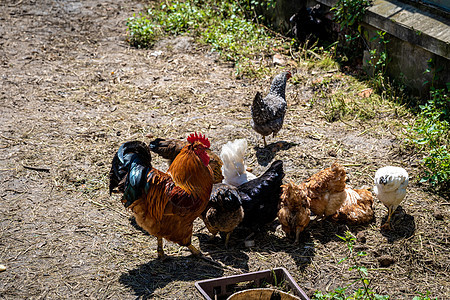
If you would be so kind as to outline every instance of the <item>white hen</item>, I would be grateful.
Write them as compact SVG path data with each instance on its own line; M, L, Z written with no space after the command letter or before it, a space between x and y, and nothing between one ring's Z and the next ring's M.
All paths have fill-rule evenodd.
M374 182L375 184L374 188L374 192L377 196L380 201L388 208L388 218L386 222L381 228L391 229L390 222L391 217L394 212L398 206L404 198L406 194L406 189L409 181L409 177L407 171L401 167L387 166L381 168L376 171Z
M247 143L246 139L237 139L232 142L231 141L223 145L221 150L220 157L223 163L222 171L224 178L223 182L236 187L248 181L255 179L256 177L255 175L247 171L244 159L245 152L247 148Z

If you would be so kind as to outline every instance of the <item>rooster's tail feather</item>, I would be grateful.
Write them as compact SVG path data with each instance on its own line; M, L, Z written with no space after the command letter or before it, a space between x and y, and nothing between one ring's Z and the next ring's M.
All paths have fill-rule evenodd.
M127 206L140 197L145 187L146 179L146 175L151 168L151 155L148 147L145 143L138 141L132 141L122 144L113 159L110 174L110 179L109 190L111 194L115 188L124 193L123 198L127 200L126 206Z

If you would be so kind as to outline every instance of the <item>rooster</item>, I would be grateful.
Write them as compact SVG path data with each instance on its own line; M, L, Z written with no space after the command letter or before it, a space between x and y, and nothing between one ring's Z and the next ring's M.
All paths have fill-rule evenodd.
M345 190L346 194L346 197L344 202L337 212L332 216L332 220L338 222L342 222L351 225L359 225L366 224L372 221L374 217L374 211L373 207L374 201L372 193L368 190L364 189L352 189L347 186Z
M193 222L204 210L208 203L213 183L212 173L209 164L210 158L206 150L210 148L210 142L205 136L195 133L188 137L188 144L183 147L170 166L167 174L152 167L149 149L145 143L137 141L127 142L120 147L113 159L110 174L110 193L116 189L123 193L122 202L126 208L130 209L134 214L137 224L149 233L157 237L157 245L158 258L164 259L163 238L177 243L182 246L187 246L194 255L201 255L200 251L191 244Z
M388 208L388 217L386 223L382 225L381 229L392 229L390 223L391 217L397 208L404 198L406 194L406 189L408 185L409 179L408 173L404 168L391 166L387 166L381 168L376 171L374 181L375 185L374 188L374 192L379 200Z
M176 139L166 139L158 138L149 143L149 147L151 151L161 156L169 161L169 165L172 163L183 147L187 145L188 143L184 141ZM223 163L219 156L217 155L209 149L205 149L207 153L210 158L209 166L213 172L214 183L220 183L224 178L222 174L222 167Z
M288 184L282 185L281 201L278 213L278 218L283 230L289 238L295 234L295 243L298 243L300 234L310 222L310 200L305 185L295 185L293 182Z
M256 176L246 170L246 166L244 161L244 157L247 147L247 143L246 139L237 139L232 142L229 142L223 145L221 150L220 157L223 163L222 170L224 177L223 182L230 185L234 186L238 186L248 181L256 178Z
M346 186L346 172L342 165L335 162L332 166L317 173L312 176L303 183L307 190L308 196L310 199L310 208L312 212L320 218L323 217L327 217L335 214L345 201L347 194L345 190Z
M266 97L263 98L260 92L257 92L253 101L251 108L252 121L251 126L255 131L263 136L264 146L265 148L267 145L265 137L271 134L275 137L282 127L287 107L285 96L286 83L288 79L292 77L291 72L286 71L274 77L269 92Z
M225 247L228 247L228 242L232 231L240 224L243 219L244 213L241 203L241 200L237 188L223 183L219 183L214 185L207 208L205 210L201 216L207 228L214 237L218 232L222 232L226 234L225 243Z

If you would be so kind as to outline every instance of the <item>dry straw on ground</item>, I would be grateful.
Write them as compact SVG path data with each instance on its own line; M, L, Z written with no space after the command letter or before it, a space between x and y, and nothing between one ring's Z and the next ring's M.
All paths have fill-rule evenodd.
M449 296L449 205L442 199L425 192L415 182L418 158L399 151L400 140L387 125L401 121L389 107L380 109L378 117L365 122L356 121L327 123L320 113L307 106L313 94L312 82L325 74L300 68L293 70L301 80L299 85L289 85L287 89L288 109L285 126L267 149L261 149L262 141L249 126L249 105L256 91L266 91L271 78L236 80L232 75L233 70L204 48L196 45L190 38L182 37L161 41L153 50L138 50L129 47L125 41L125 20L135 12L142 11L144 3L137 1L3 1L0 5L0 68L1 72L0 173L0 261L7 269L0 273L0 298L95 298L132 299L136 298L195 299L201 297L194 287L195 280L284 266L309 295L315 290L329 291L354 279L346 264L336 264L346 254L346 246L335 236L349 230L362 236L367 241L356 246L368 253L361 263L368 267L376 293L392 295L393 299L411 299L416 291L429 292L442 300ZM233 233L228 251L218 237L212 241L200 220L195 223L194 242L210 260L193 258L187 250L166 242L165 251L172 258L163 263L156 259L156 239L136 228L117 196L109 197L107 190L109 165L115 151L122 142L134 139L149 141L145 136L184 138L191 131L206 133L217 152L226 141L244 137L248 139L249 149L246 158L254 173L261 174L273 159L282 159L285 164L286 180L300 181L337 160L346 165L353 186L370 185L376 168L388 164L403 165L414 176L407 197L397 215L393 233L381 233L379 227L387 210L376 202L376 222L368 226L352 227L325 222L312 224L298 246L287 240L278 226L255 235L255 247L246 248L242 240L250 233L242 228ZM331 85L329 92L345 87L345 80L337 71L335 80L339 85ZM155 166L165 171L167 164L155 156ZM387 256L393 264L379 266Z

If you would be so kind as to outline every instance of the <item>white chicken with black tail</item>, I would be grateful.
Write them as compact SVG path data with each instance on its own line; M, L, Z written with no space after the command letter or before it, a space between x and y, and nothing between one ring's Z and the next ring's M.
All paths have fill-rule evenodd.
M374 192L379 200L388 208L388 217L386 223L381 226L382 229L392 229L390 222L393 214L399 205L405 197L406 193L406 189L408 185L409 179L408 173L404 168L392 166L388 166L380 168L376 171L374 181Z

